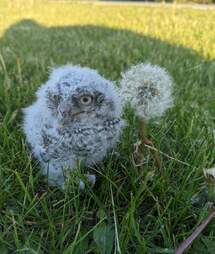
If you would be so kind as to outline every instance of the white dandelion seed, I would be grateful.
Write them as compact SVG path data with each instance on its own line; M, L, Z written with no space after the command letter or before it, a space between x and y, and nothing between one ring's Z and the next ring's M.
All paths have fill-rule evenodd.
M204 176L206 179L212 181L210 182L215 182L215 167L207 169L203 169Z
M120 93L123 101L130 104L132 108L134 108L136 115L145 120L149 120L153 118L159 117L163 115L165 111L173 105L172 92L172 79L165 69L158 66L154 66L150 64L144 64L142 63L137 65L133 66L128 70L122 74L121 87Z

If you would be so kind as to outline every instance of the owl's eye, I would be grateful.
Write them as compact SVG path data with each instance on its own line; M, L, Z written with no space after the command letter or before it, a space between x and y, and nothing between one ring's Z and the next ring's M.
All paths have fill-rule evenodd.
M80 98L80 102L84 105L88 105L92 103L92 99L93 100L91 96L89 96L85 95Z

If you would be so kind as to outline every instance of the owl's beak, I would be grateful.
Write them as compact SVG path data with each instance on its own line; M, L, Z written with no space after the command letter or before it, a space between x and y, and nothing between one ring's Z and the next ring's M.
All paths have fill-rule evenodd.
M65 105L62 105L58 107L58 111L61 116L61 117L65 117L65 116L69 117L74 118L83 113L85 112L83 111L73 112L67 105L63 106Z
M82 111L78 112L71 114L72 119L73 118L83 113L85 113L85 111Z

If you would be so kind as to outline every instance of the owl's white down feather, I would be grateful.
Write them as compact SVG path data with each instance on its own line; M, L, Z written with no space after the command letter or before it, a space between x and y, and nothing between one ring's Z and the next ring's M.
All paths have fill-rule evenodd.
M24 109L24 116L23 129L34 156L40 163L43 175L48 175L48 180L50 185L54 185L63 186L65 181L65 173L75 169L78 161L87 167L101 161L106 155L108 151L114 147L119 139L124 123L121 117L122 112L120 99L112 82L105 79L98 74L97 71L84 67L68 65L54 69L51 73L47 82L40 87L36 94L38 99L30 106Z

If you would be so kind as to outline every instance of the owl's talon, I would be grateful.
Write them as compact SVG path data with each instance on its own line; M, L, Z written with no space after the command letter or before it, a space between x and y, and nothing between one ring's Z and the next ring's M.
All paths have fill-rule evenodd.
M94 175L88 174L83 175L88 179L85 179L89 182L92 187L95 185L96 180L96 176ZM80 190L84 190L85 189L85 185L84 181L80 180L79 182L79 186Z
M79 188L81 191L85 189L85 184L81 179L79 182Z
M96 176L94 175L89 174L85 174L85 175L87 178L89 182L92 186L94 186L96 181Z

